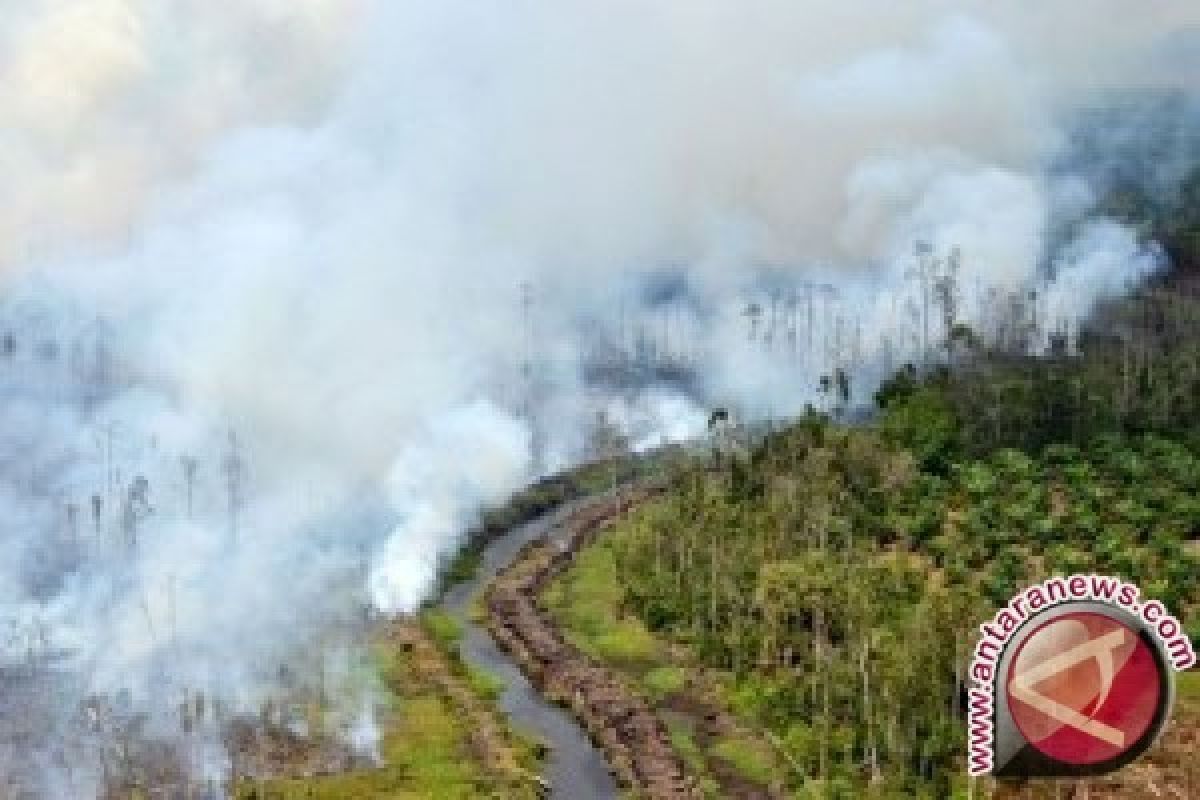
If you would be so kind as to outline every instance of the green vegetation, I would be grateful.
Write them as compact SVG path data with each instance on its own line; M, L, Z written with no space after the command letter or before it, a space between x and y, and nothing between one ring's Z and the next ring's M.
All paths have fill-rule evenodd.
M667 665L654 668L647 672L643 678L643 686L648 695L657 701L661 701L683 690L687 683L688 673L684 668L672 665Z
M452 615L441 609L427 609L421 613L421 622L426 631L446 650L454 650L462 635L462 626Z
M693 774L705 776L707 771L707 767L704 754L696 741L694 732L690 723L677 719L672 719L667 722L672 747L678 752ZM709 794L714 793L717 788L715 783L709 776L707 790Z
M777 776L799 791L811 776L857 793L877 772L876 789L911 795L926 780L947 791L960 744L954 662L968 649L967 621L981 619L986 609L975 592L956 592L930 578L931 559L912 551L884 546L888 498L922 484L910 454L890 448L872 431L840 429L814 417L763 441L743 467L716 474L700 467L680 477L673 493L639 510L607 538L624 591L621 608L638 616L650 630L686 648L700 664L722 676L724 702L747 724L774 734L792 770L764 769L761 748L740 748L726 740L713 749L746 776L761 782Z
M505 681L485 670L469 665L464 665L467 684L476 695L490 702L496 702L505 688Z
M381 635L372 652L388 705L379 719L383 730L378 766L364 766L335 775L240 781L233 793L240 800L303 800L326 798L533 798L538 792L529 777L537 773L543 746L493 719L489 736L481 736L480 715L487 715L504 687L496 677L463 662L457 651L463 627L452 615L430 604L414 623L433 647L413 646L422 637L410 632L400 641ZM574 498L598 492L657 468L658 461L676 457L667 451L654 459L616 458L592 463L566 474L545 479L518 493L502 506L486 512L464 548L441 570L442 587L473 577L483 549L490 538ZM625 627L610 631L601 623L593 623L599 651L627 661L650 660L643 650L650 637L635 619L629 617ZM278 771L288 773L289 763L278 763Z
M1036 458L1011 449L996 450L989 458L953 464L947 477L924 476L890 497L888 514L873 533L882 542L893 538L930 556L951 584L969 584L971 574L988 576L980 588L994 605L1003 603L1018 587L1049 574L1094 571L1131 578L1179 612L1189 612L1196 603L1200 589L1200 558L1186 543L1200 531L1200 459L1180 443L1149 434L1130 439L1115 435L1097 437L1085 449L1063 444L1047 448Z
M653 474L682 458L682 452L668 447L646 458L624 455L590 462L563 473L543 478L518 492L502 505L485 511L477 525L467 534L465 543L441 568L439 575L440 590L471 579L477 572L483 550L493 538L554 508L575 499L604 491L624 482ZM432 593L426 605L432 605L443 592Z
M390 629L379 636L373 647L373 659L387 703L379 718L383 734L377 767L367 765L335 775L240 781L232 794L239 800L341 800L351 798L399 800L408 799L537 798L538 792L530 777L538 772L539 746L496 722L490 704L501 688L495 678L465 665L457 655L457 643L462 631L453 619L442 612L426 611L417 621L392 623Z
M544 598L580 648L607 663L623 665L650 699L670 714L673 700L697 686L718 688L704 695L774 744L775 753L732 736L710 741L676 720L671 729L681 753L711 778L716 758L758 783L782 783L799 797L944 797L963 792L963 677L978 624L1022 587L1055 574L1098 571L1134 581L1183 619L1193 639L1200 637L1200 294L1185 275L1105 308L1075 346L1063 341L1042 357L1028 356L963 335L975 352L956 368L903 369L878 392L879 415L869 424L850 428L813 412L717 464L676 465L668 494L635 510L585 552ZM1180 679L1180 713L1200 716L1200 679L1193 672Z
M387 765L379 769L358 771L329 777L284 779L262 783L246 783L237 791L238 800L341 800L345 798L473 798L486 786L486 781L465 754L466 733L444 700L428 694L402 692L397 695L397 702L405 705L404 717L384 740L382 756Z
M1101 571L1135 581L1184 620L1193 639L1200 640L1200 283L1194 273L1200 261L1198 173L1168 208L1153 208L1150 197L1113 198L1112 211L1160 237L1182 271L1127 299L1103 307L1084 330L1053 336L1047 355L1027 356L1027 344L1042 334L1030 309L1015 302L1001 341L988 342L956 321L942 365L906 366L878 390L876 418L853 428L813 412L715 465L667 454L655 461L613 458L534 485L483 518L464 549L443 571L443 585L470 578L490 537L564 502L650 471L668 470L673 484L665 496L637 509L582 553L541 598L571 641L591 657L621 671L664 717L674 745L710 797L722 797L737 780L782 787L794 798L964 797L962 684L977 625L1021 587L1054 574ZM380 655L392 699L380 768L337 777L263 783L241 798L514 796L471 752L471 724L445 692L419 679L402 651ZM1193 726L1200 717L1200 671L1179 676L1177 714ZM422 624L439 646L452 654L459 628L451 618L427 612ZM455 665L474 696L492 698L499 689L493 677ZM839 397L850 395L839 371ZM730 718L710 725L715 712Z
M1194 670L1178 675L1177 686L1177 707L1182 711L1189 712L1195 715L1200 715L1200 670Z
M1200 288L1195 278L1183 277L1144 290L1136 297L1103 307L1077 338L1078 352L1071 352L1065 339L1058 339L1059 353L1039 359L979 346L972 360L953 369L939 368L922 379L911 366L900 371L878 391L876 400L886 412L882 430L892 439L911 449L926 469L942 473L954 459L985 456L1001 447L1035 453L1055 444L1088 447L1095 436L1106 433L1133 436L1154 432L1195 449L1200 440Z
M752 739L741 737L731 737L720 740L713 748L714 755L730 763L741 776L764 785L769 784L773 776L775 765L773 755L758 742Z
M707 683L700 668L686 648L677 647L667 636L651 634L642 620L624 608L626 593L617 572L612 539L605 537L582 551L571 568L544 591L541 601L560 624L568 640L590 657L624 673L631 687L639 687L651 705L657 709L666 722L673 744L710 799L725 796L715 775L722 761L747 780L766 785L779 768L768 743L746 731L737 731L719 738L705 729L705 713L718 704L718 688Z
M485 796L491 781L471 754L467 724L447 698L434 688L419 681L404 657L400 653L380 651L377 656L384 682L389 692L390 708L387 712L387 730L380 748L381 766L330 776L280 779L268 781L242 781L235 796L241 800L341 800L345 798L471 798Z
M591 612L564 611L568 626L620 617L611 608L635 615L654 633L686 646L704 665L728 676L726 704L742 717L774 733L802 774L861 789L868 783L881 793L950 792L962 749L959 695L973 628L1021 586L1064 571L1100 571L1131 578L1188 620L1200 613L1200 558L1184 543L1200 529L1200 461L1188 448L1158 435L1098 437L1088 449L1056 445L1033 455L1010 449L997 450L986 460L949 461L944 473L920 470L917 457L874 430L840 428L814 415L764 440L743 465L722 474L699 468L680 476L670 495L635 512L602 543L582 555L577 578L589 585L598 573L624 589L616 600L611 582ZM601 596L594 588L577 597Z
M555 582L544 595L545 603L555 610L570 640L586 654L605 663L629 666L648 666L658 659L657 644L637 617L620 614L620 604L624 593L618 581L612 551L609 547L599 546L584 550L572 567L570 580Z

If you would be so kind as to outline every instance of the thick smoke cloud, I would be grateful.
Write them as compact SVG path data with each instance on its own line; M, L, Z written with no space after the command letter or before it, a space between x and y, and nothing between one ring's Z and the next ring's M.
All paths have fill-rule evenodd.
M204 148L236 125L302 122L316 114L337 81L358 3L342 0L250 1L219 8L202 0L144 3L133 0L30 0L5 4L0 29L0 170L5 178L0 197L6 211L0 219L0 265L11 265L48 251L65 238L81 236L119 241L126 237L148 200L166 180L185 177L203 157Z
M281 665L326 674L296 654L356 619L363 605L387 612L413 609L474 516L541 472L587 457L598 414L636 448L696 435L715 404L754 419L835 402L819 377L843 369L860 397L887 368L934 348L945 327L922 319L922 259L957 260L957 320L989 332L998 298L1038 291L1037 312L1070 329L1102 297L1120 293L1162 265L1157 249L1095 211L1106 183L1076 153L1067 120L1117 90L1183 88L1200 13L1174 2L1081 4L1056 0L1022 12L945 2L672 2L360 3L341 1L139 4L122 0L39 1L0 21L0 159L6 178L0 222L0 260L5 266L3 373L0 602L9 626L5 668L42 664L54 676L45 734L7 759L40 765L47 797L85 795L99 781L99 758L64 732L91 696L124 697L171 737L170 709L185 692L202 691L249 712L279 691ZM218 776L228 768L216 731L205 732L190 767ZM369 741L360 711L369 699L347 687L346 738ZM68 778L52 766L66 752L80 765Z

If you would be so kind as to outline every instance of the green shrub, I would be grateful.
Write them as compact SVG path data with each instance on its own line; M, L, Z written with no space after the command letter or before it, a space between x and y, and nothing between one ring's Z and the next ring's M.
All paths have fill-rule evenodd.
M444 648L451 649L456 646L462 635L462 627L456 619L444 610L438 609L429 609L421 613L421 622L426 631Z
M730 737L718 741L712 749L713 755L726 761L741 775L747 779L763 784L768 784L775 770L773 755L758 742L744 738Z
M647 672L643 679L643 684L652 698L658 701L677 693L686 686L688 679L688 671L681 667L668 665L657 667Z

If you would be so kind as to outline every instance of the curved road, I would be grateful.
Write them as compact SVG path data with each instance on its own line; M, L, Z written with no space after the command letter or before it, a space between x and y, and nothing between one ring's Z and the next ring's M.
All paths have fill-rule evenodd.
M618 787L603 755L567 711L546 701L528 681L514 662L498 647L484 627L470 619L471 604L498 572L509 565L526 543L562 530L556 524L577 507L578 503L567 503L494 539L483 551L479 569L471 580L451 586L439 605L462 624L464 633L460 645L463 659L499 678L505 686L498 703L518 728L537 735L550 747L543 776L551 784L551 797L557 800L611 800L618 797Z

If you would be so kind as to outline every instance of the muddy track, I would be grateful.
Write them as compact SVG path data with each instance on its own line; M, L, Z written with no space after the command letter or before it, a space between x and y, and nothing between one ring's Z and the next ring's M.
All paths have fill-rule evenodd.
M662 492L661 486L645 484L621 490L581 505L558 523L559 530L525 545L511 565L500 572L484 594L488 628L500 646L509 653L529 679L545 696L569 709L603 751L620 782L647 798L702 798L697 783L671 745L666 727L636 691L632 691L616 672L596 664L563 638L554 622L537 605L537 595L572 562L573 557L603 529L631 507Z

